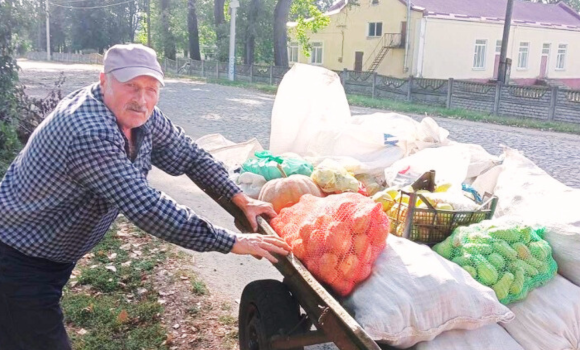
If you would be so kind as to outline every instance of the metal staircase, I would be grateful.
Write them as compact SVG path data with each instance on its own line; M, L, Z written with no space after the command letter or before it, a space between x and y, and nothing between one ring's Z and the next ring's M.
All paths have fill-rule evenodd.
M390 49L395 48L401 47L402 43L402 35L399 33L384 33L379 42L363 66L368 66L367 72L375 72L378 67L386 56Z

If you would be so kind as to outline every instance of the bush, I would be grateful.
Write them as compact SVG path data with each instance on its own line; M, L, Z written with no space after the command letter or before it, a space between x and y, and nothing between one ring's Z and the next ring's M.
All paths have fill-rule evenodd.
M2 179L12 161L21 149L21 144L18 139L16 129L12 122L0 121L0 180Z

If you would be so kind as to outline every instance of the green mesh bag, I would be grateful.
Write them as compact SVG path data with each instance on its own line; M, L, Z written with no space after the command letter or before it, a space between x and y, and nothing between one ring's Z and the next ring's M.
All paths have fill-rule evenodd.
M286 176L289 176L295 174L310 176L313 170L312 164L300 159L280 157L272 155L269 151L259 151L254 154L256 158L252 158L243 163L242 168L242 172L251 172L263 176L268 181L274 179L283 177L283 175L279 169L278 164L280 164Z
M434 246L433 250L445 258L460 265L479 282L493 289L501 303L507 304L524 299L530 291L545 284L557 274L557 265L552 256L552 250L548 242L543 239L545 228L534 228L525 225L511 224L497 224L492 220L488 220L465 227L459 227L444 241Z

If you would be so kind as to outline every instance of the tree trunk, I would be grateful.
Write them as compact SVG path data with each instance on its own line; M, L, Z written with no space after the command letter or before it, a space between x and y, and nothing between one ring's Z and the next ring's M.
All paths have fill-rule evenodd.
M150 1L152 0L146 0L146 2L147 10L146 8L147 14L147 46L150 47L151 47L151 10Z
M188 0L188 26L189 44L189 48L190 58L194 60L201 60L200 48L199 43L199 32L198 27L197 16L195 6L195 0Z
M288 65L287 42L287 23L291 5L293 0L278 0L274 12L274 61L276 66L287 67Z
M258 19L261 5L260 0L251 0L247 18L246 37L244 48L244 64L250 65L254 63L255 44L256 32L256 23Z
M224 10L225 0L214 0L214 14L215 24L217 52L216 53L216 59L220 61L227 61L228 57L228 46L229 42L228 37L229 32L225 19Z
M164 44L164 49L165 57L174 60L176 59L176 50L175 41L172 34L170 30L170 0L161 0L161 17L162 29Z

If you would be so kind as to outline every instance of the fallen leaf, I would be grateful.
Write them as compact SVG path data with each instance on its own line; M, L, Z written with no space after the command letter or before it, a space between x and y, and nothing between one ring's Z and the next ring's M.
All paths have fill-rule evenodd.
M167 301L163 299L158 299L158 303L162 305L166 304Z
M76 333L80 335L84 335L88 333L88 331L83 328L81 328L81 329L76 332Z
M127 267L131 265L132 263L132 261L130 260L128 261L127 261L121 264L122 267Z
M180 325L176 323L176 324L173 325L174 330L175 329L177 329L181 326Z
M132 236L128 233L123 231L117 231L116 236L119 237L123 238L130 237Z
M122 245L119 247L121 250L125 250L126 251L130 249L131 249L131 243L127 243L127 244Z
M109 270L113 272L116 272L116 270L117 272L116 267L112 266L107 266L105 267L108 271Z
M173 343L173 335L171 334L167 334L166 339L163 344L170 345Z
M117 322L120 323L127 323L129 319L129 317L127 312L124 308L118 315L117 318Z
M148 292L149 291L145 288L139 288L137 291L138 294L141 295Z
M109 255L108 258L110 260L115 260L117 256L117 253L113 253Z
M180 276L180 279L183 280L189 280L189 277L187 276L182 276L184 275Z

